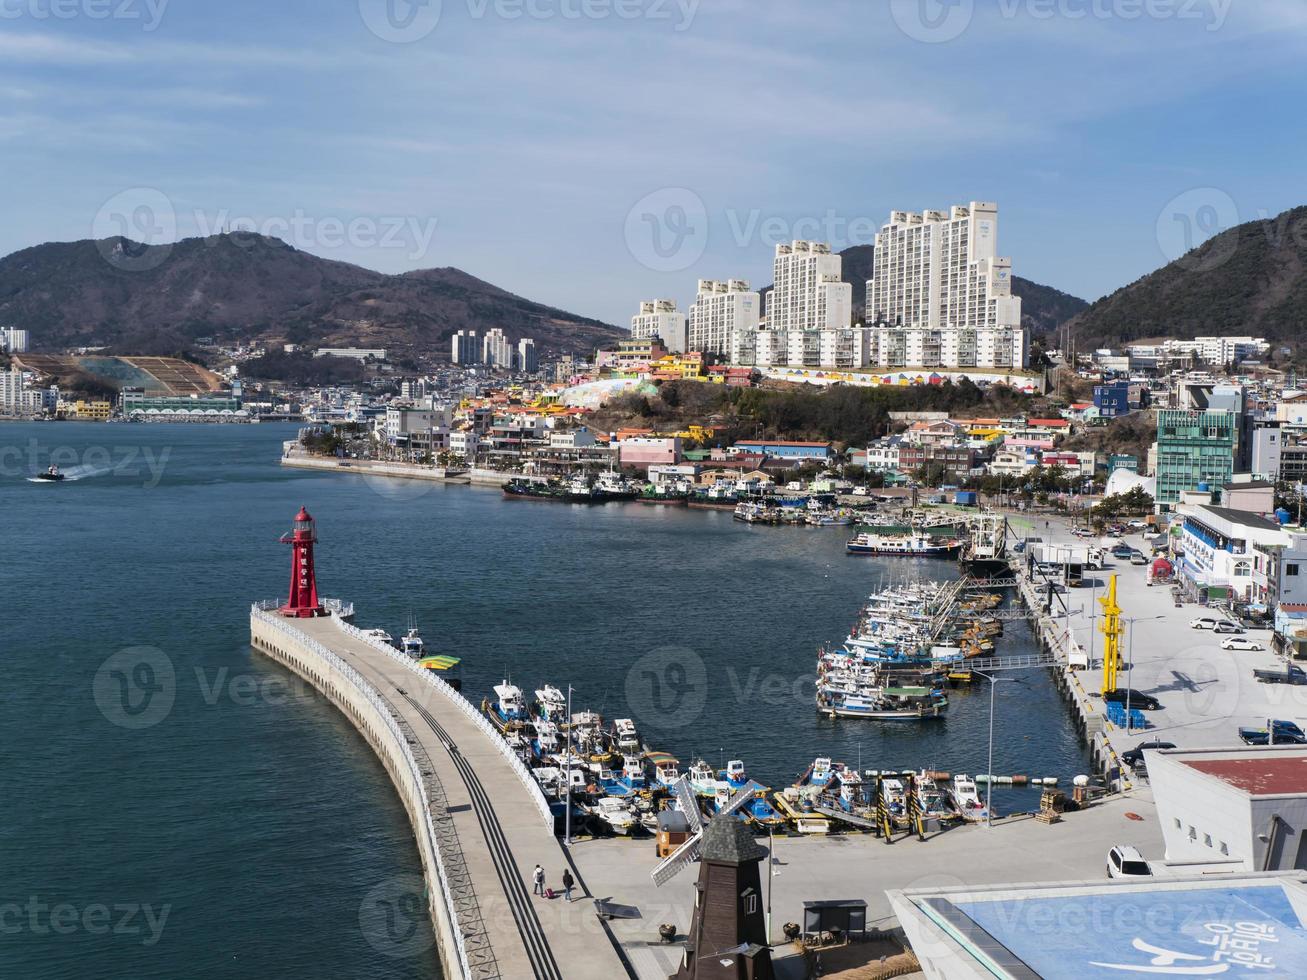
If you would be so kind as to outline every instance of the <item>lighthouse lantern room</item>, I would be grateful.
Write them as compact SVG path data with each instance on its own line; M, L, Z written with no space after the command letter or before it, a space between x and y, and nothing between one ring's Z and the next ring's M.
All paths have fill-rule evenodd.
M315 521L303 506L295 518L293 531L282 536L281 542L292 547L292 557L289 595L286 603L278 611L284 616L295 618L308 618L326 615L326 609L319 603L314 566L314 545L316 541Z

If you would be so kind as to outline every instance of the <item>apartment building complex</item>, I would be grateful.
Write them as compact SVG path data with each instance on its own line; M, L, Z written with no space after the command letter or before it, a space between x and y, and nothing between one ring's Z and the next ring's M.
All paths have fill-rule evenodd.
M760 296L745 280L731 280L725 281L699 280L696 300L690 309L688 326L687 349L720 356L730 356L733 330L756 328L761 312Z
M640 310L631 320L631 339L644 340L656 338L661 339L668 350L673 353L684 353L687 349L687 320L686 315L678 311L674 300L665 299L640 302Z
M876 331L872 363L884 367L1025 367L1028 363L1028 339L1021 325L1021 300L1011 292L1011 260L997 255L998 207L991 202L971 202L969 206L953 206L948 212L928 210L919 214L895 210L876 237L874 274L867 284L867 319Z

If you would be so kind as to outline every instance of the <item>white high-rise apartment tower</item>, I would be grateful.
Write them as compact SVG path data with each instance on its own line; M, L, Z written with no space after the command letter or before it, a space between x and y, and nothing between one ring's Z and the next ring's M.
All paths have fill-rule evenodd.
M459 330L451 339L451 359L454 364L466 367L480 363L481 350L476 332Z
M1021 325L1021 300L1011 293L1011 259L997 256L998 206L990 202L972 202L967 206L953 206L950 211L894 212L876 237L874 277L867 283L867 320L877 328L871 360L881 366L972 367L1023 367L1028 361L1027 339Z
M484 335L482 349L482 362L488 367L511 371L514 363L513 348L511 343L500 328L492 328Z
M852 285L841 281L842 259L838 254L832 254L828 244L795 240L790 245L778 244L775 251L773 288L767 299L766 317L769 329L781 332L848 328L851 324L852 308Z
M631 335L633 339L647 339L659 337L670 353L684 353L687 349L687 320L685 314L678 312L674 300L661 299L641 302L639 312L631 319Z
M760 298L757 292L751 290L748 282L743 280L716 281L712 280L699 280L696 301L690 308L687 344L687 350L728 356L731 352L733 330L756 327L760 314Z

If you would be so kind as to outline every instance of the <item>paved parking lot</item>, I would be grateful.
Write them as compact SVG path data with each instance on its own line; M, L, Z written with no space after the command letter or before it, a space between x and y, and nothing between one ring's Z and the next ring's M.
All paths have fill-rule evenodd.
M1253 669L1283 668L1284 660L1269 650L1271 630L1250 630L1244 635L1265 647L1261 652L1223 650L1219 644L1226 637L1190 627L1191 621L1202 616L1221 614L1189 602L1177 609L1169 586L1147 586L1147 567L1131 565L1128 560L1107 558L1105 570L1086 573L1085 584L1058 597L1071 609L1070 626L1075 641L1090 654L1091 668L1081 673L1082 684L1088 691L1101 691L1103 638L1101 634L1101 605L1097 600L1105 594L1110 576L1118 576L1117 594L1125 630L1121 649L1127 666L1118 683L1158 698L1162 710L1144 712L1150 728L1140 733L1114 728L1107 733L1118 752L1156 737L1183 747L1214 747L1239 745L1237 729L1242 726L1264 727L1268 718L1307 722L1307 687L1260 683L1253 678ZM1045 529L1040 521L1031 522L1031 532L1056 542L1077 542L1066 527L1053 522ZM1124 541L1143 551L1147 548L1139 534L1129 534Z

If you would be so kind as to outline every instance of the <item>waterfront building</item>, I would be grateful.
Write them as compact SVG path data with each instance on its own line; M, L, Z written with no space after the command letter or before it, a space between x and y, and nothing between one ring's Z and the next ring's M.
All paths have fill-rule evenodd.
M660 299L640 302L640 311L631 319L631 335L633 339L660 339L671 353L685 353L688 349L688 328L686 315L678 311L674 300Z
M1237 415L1233 412L1222 410L1196 411L1172 409L1158 411L1157 439L1155 443L1156 505L1162 509L1169 509L1179 502L1181 492L1197 489L1202 484L1214 487L1229 482L1234 471Z
M713 280L699 280L696 300L690 309L687 332L687 349L722 356L730 356L733 332L738 329L756 327L760 317L761 305L759 294L751 289L746 280L717 281Z
M619 465L632 466L645 470L651 466L666 466L679 464L682 457L682 446L680 437L635 436L619 440L617 444Z
M837 254L832 254L829 244L796 240L789 244L778 244L775 248L773 288L768 295L765 314L770 329L791 334L812 331L835 330L852 326L852 285L842 281L842 258Z
M511 370L513 366L513 349L511 343L500 328L493 328L487 331L482 341L481 362L489 368L503 370Z
M7 353L16 354L26 353L29 349L29 335L27 330L13 327L0 327L0 349Z
M756 454L790 460L828 462L834 455L833 445L828 442L745 440L735 443L733 449L739 453Z
M45 393L28 386L25 373L17 368L12 368L8 371L0 373L0 413L12 415L26 415L37 414L43 411L46 405Z
M1178 565L1179 574L1197 590L1212 598L1226 598L1241 602L1260 601L1254 593L1254 547L1259 546L1282 546L1289 543L1289 536L1277 522L1251 512L1225 507L1199 505L1187 508L1182 525L1179 551L1184 551Z
M534 340L530 338L524 338L519 341L517 353L517 365L519 370L524 373L531 374L537 373L539 369L539 359Z
M1307 749L1300 746L1243 746L1223 749L1171 749L1148 753L1148 772L1165 844L1165 861L1175 863L1231 863L1234 869L1246 871L1292 870L1307 865Z
M1021 325L1021 300L1011 293L1011 260L997 255L998 207L991 202L972 202L968 207L954 206L950 211L892 212L889 221L876 236L874 276L867 283L867 320L877 328L872 362L883 367L1025 367L1028 363L1028 339Z
M481 363L481 347L476 331L468 330L460 330L451 337L451 359L453 364L465 367L471 366Z
M103 400L84 400L80 399L71 404L65 403L64 411L66 416L75 418L79 421L107 422L113 415L113 406L111 402Z
M221 394L188 396L182 395L160 396L147 394L141 389L125 389L120 395L120 406L124 416L181 415L212 415L231 416L241 411L242 404L239 396Z

